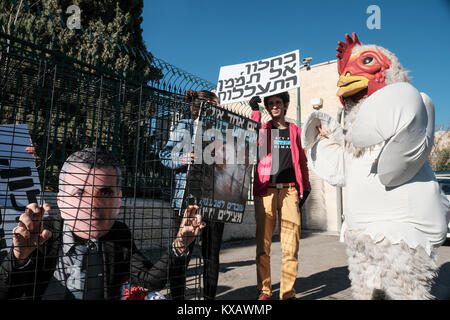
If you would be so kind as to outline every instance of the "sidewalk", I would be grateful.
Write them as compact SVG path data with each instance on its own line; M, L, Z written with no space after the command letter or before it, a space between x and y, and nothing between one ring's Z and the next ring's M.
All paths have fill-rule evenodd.
M299 270L295 287L297 299L314 300L352 300L350 281L348 277L347 260L344 244L339 242L338 234L322 232L321 233L302 230L302 237L300 241L299 260ZM256 293L255 240L243 240L241 241L230 241L222 244L219 283L216 300L255 300ZM450 299L450 246L441 246L438 251L438 264L441 268L434 291L438 299ZM275 236L273 240L271 257L273 294L274 299L279 299L279 287L281 267L281 251L279 238Z

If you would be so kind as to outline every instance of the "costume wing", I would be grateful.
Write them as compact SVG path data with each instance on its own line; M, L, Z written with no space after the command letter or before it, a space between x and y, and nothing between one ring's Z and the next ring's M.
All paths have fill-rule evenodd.
M308 160L308 166L320 177L329 183L334 186L344 186L344 164L343 151L344 139L343 130L340 124L329 115L321 112L313 112L308 118L302 130L302 144L306 152ZM319 136L319 133L316 127L320 125L324 128L332 131L327 138Z
M386 142L378 157L378 164L377 171L381 183L386 186L391 187L400 185L408 181L415 176L426 161L432 149L434 137L434 104L426 94L421 94L410 83L396 83L387 86L371 95L361 106L353 127L352 137L353 143L356 147L368 147L382 142Z

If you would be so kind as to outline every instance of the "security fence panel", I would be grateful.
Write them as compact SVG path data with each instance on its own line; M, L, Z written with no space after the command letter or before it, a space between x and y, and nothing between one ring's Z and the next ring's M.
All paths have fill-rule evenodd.
M172 267L184 268L186 276L184 283L186 300L201 298L201 278L203 262L197 245L191 248L192 257L188 260L184 251L174 247L182 221L174 211L171 202L173 198L176 170L162 164L159 154L166 144L173 129L189 108L181 94L162 90L128 80L109 71L83 63L5 34L0 34L0 237L0 248L2 264L0 299L171 299Z

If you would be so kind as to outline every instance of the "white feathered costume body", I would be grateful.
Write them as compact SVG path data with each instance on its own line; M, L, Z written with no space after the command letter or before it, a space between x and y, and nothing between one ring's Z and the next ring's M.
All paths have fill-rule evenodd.
M428 95L418 92L408 81L407 73L393 54L381 47L361 45L354 33L352 39L346 34L346 43L339 42L338 50L340 79L338 92L345 109L344 128L327 114L315 112L308 117L302 133L303 145L306 150L310 168L318 175L332 185L345 187L344 219L341 235L347 246L349 270L353 294L356 299L432 299L430 291L432 281L437 271L435 250L445 241L449 216L449 202L441 192L433 172L427 161L434 140L434 106ZM318 126L330 130L329 134L323 136L318 133Z

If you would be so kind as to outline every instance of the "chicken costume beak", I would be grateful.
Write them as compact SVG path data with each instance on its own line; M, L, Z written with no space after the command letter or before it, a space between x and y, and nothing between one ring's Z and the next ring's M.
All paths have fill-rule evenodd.
M339 88L337 92L337 96L342 97L346 97L351 96L367 88L368 86L369 79L363 76L353 76L348 73L345 75L340 75L337 85Z

